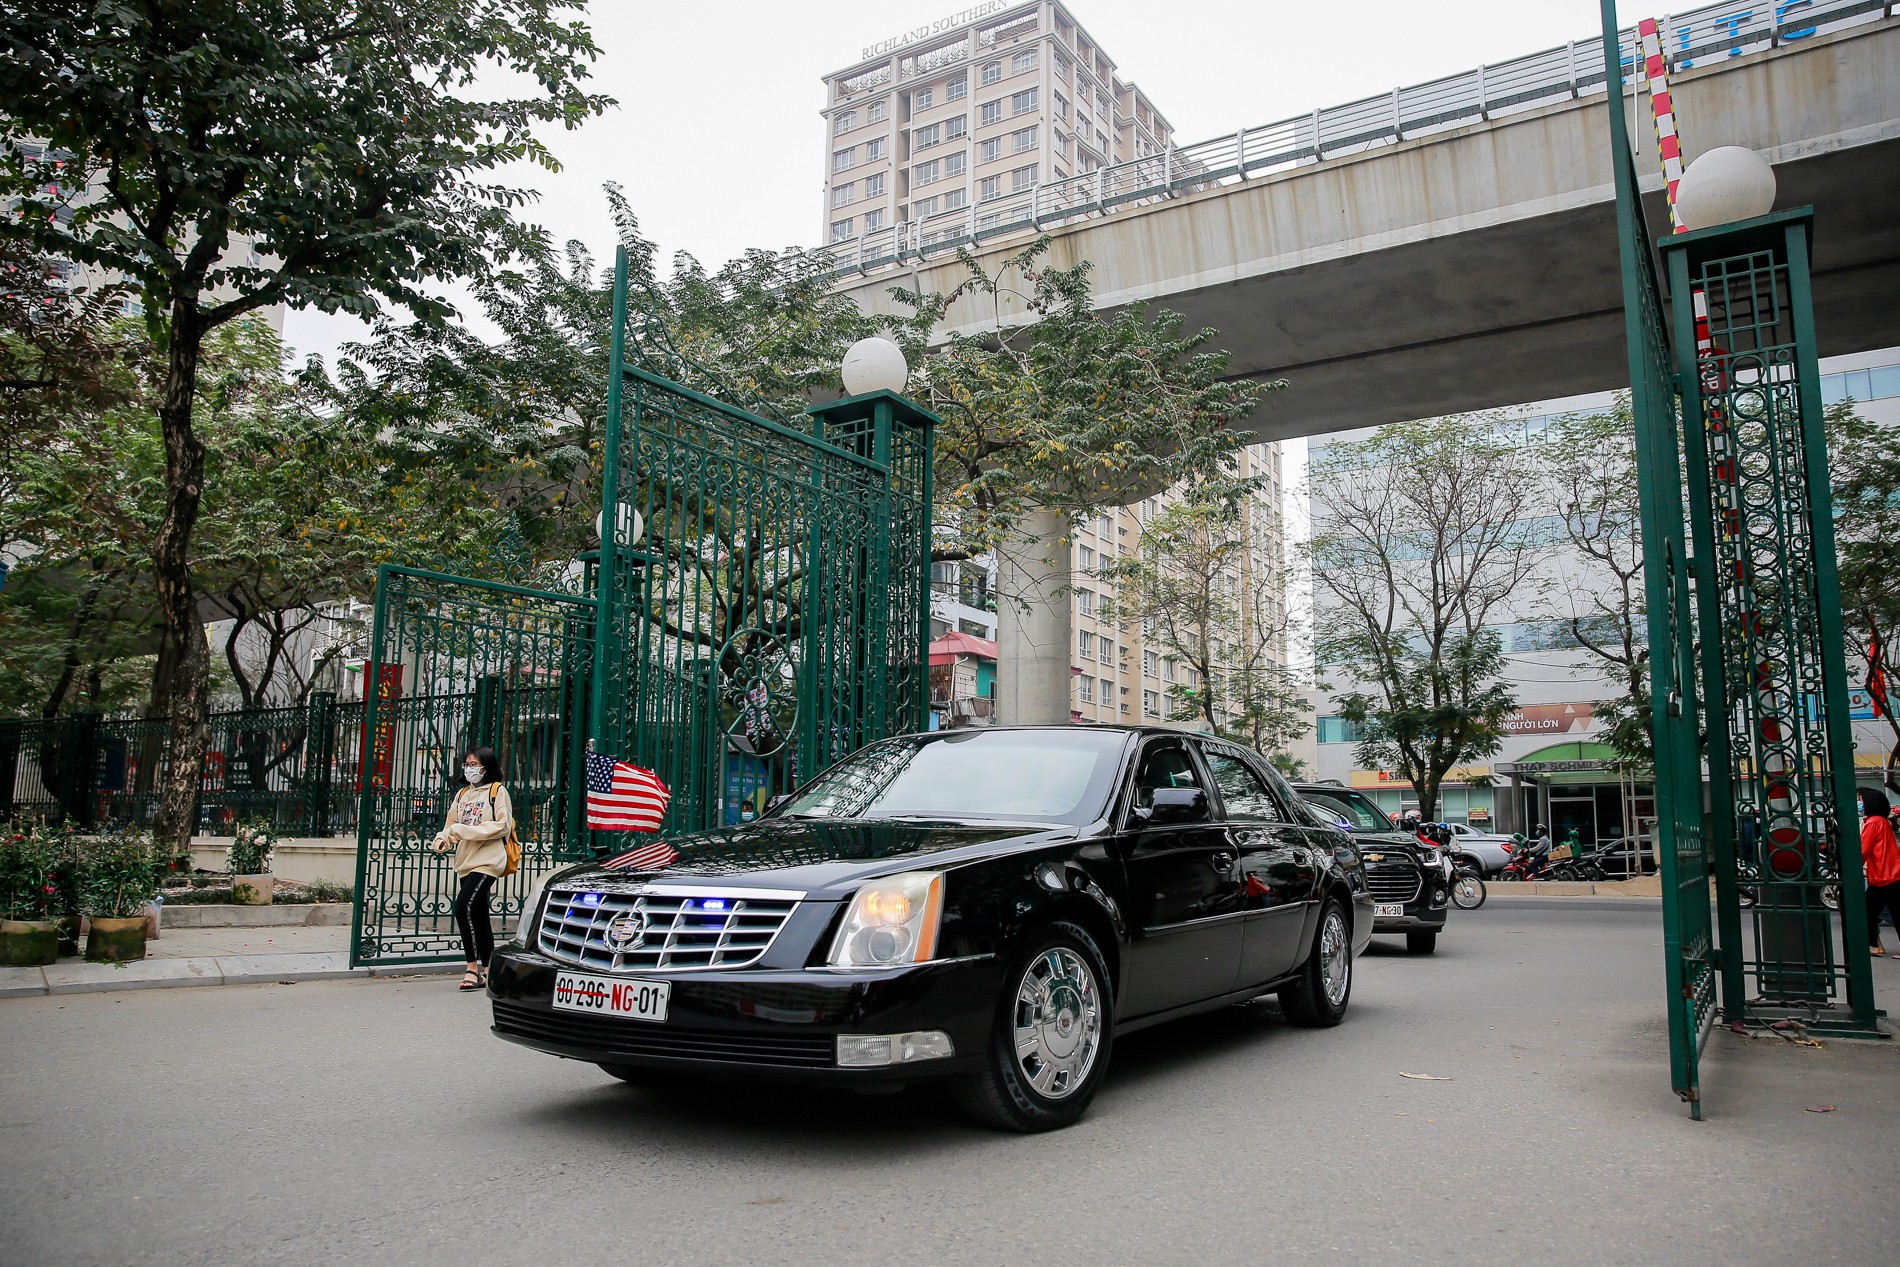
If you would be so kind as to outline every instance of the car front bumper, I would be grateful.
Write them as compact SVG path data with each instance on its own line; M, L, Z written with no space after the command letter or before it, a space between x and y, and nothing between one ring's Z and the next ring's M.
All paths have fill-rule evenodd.
M716 1078L811 1082L871 1086L962 1074L981 1067L992 1032L1001 983L1001 966L992 954L883 970L774 969L629 974L625 980L667 981L671 988L666 1021L659 1023L554 1008L552 998L556 971L584 971L535 952L511 947L499 950L491 963L488 990L494 1013L493 1033L504 1039L569 1059ZM891 1034L931 1030L950 1035L953 1056L878 1067L839 1067L835 1056L838 1035Z

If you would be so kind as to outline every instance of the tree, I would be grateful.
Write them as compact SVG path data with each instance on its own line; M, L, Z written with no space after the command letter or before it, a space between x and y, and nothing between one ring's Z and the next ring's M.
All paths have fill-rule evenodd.
M1825 411L1839 583L1850 685L1890 673L1900 640L1900 585L1895 584L1892 555L1900 530L1900 428L1872 423L1859 415L1850 399L1827 407ZM1887 697L1879 711L1893 737L1883 771L1887 785L1900 791L1900 719L1893 714L1900 701L1900 691L1890 679L1886 684Z
M1436 816L1441 785L1453 767L1494 754L1502 744L1504 719L1516 708L1515 689L1502 677L1506 662L1498 620L1534 606L1541 589L1533 577L1544 550L1530 522L1545 504L1532 457L1500 436L1496 417L1471 415L1384 426L1364 440L1331 444L1312 470L1314 533L1310 548L1319 615L1316 654L1324 671L1341 675L1350 687L1336 697L1341 716L1362 728L1357 759L1366 765L1396 769L1416 790L1423 815Z
M164 510L150 549L165 645L173 652L163 691L172 717L170 765L160 807L159 835L177 850L187 841L204 745L208 663L193 586L191 542L206 484L206 446L193 425L197 375L205 339L217 326L276 304L373 314L388 302L427 322L444 320L448 307L426 289L433 282L484 276L534 237L510 213L527 195L475 179L510 160L555 161L532 131L540 123L576 124L610 104L580 88L596 48L585 26L564 20L558 0L154 0L139 6L48 0L0 16L0 98L8 102L0 191L17 199L19 217L0 222L0 232L64 259L122 275L141 288L153 336L167 357L157 412L165 445ZM477 74L493 68L534 80L540 91L519 99L474 90Z
M1141 621L1147 644L1190 673L1183 679L1177 667L1162 675L1169 682L1170 721L1200 721L1208 730L1290 763L1282 749L1305 725L1305 704L1285 664L1286 618L1277 559L1272 557L1273 513L1255 498L1219 499L1192 494L1167 502L1144 527L1136 550L1107 565L1102 575L1117 585L1106 614L1112 619Z
M1626 761L1653 770L1653 728L1650 709L1646 592L1634 425L1628 393L1620 393L1608 412L1564 416L1551 425L1544 448L1545 464L1566 540L1583 566L1562 569L1561 615L1571 636L1585 654L1582 667L1598 670L1622 688L1622 695L1596 703L1607 743Z

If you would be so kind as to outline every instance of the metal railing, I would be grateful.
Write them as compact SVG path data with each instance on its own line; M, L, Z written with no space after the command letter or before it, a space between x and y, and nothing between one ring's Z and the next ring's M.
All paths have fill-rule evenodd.
M201 768L194 833L230 837L240 822L267 820L282 836L355 836L365 721L362 701L342 702L319 691L303 706L210 713L206 754ZM0 819L35 819L150 828L154 821L169 760L167 717L107 717L83 714L49 719L0 719ZM489 723L483 733L496 733L517 778L533 784L549 761L532 736L515 735L508 725ZM459 731L417 757L431 763L434 785L451 788L464 735ZM402 701L405 706L430 706L460 716L498 707L480 691ZM559 706L548 688L532 687L516 692L528 701L512 709L546 712ZM445 792L417 797L416 814L433 823Z
M1605 90L1601 35L1530 55L1233 133L1032 188L1005 201L980 204L915 223L906 222L820 248L838 275L919 262L997 237L1038 232L1080 218L1110 214L1407 139ZM1662 19L1671 70L1685 69L1893 16L1896 0L1731 0ZM1620 32L1619 46L1627 80L1637 77L1637 36L1633 28Z

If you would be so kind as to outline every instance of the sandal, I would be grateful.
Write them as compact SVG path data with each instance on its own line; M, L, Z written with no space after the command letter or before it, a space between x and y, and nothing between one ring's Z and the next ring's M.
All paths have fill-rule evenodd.
M464 974L461 983L458 988L462 991L469 991L481 989L485 984L485 975L478 969L467 969Z

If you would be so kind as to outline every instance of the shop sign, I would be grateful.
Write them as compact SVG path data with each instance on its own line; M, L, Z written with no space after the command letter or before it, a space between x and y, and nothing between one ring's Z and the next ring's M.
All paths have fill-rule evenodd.
M1388 770L1352 770L1349 777L1350 786L1357 788L1411 788L1411 783L1402 773ZM1448 785L1460 783L1481 781L1490 775L1491 769L1485 766L1453 767L1444 777L1443 784Z
M1501 727L1508 735L1539 737L1558 734L1582 733L1594 729L1594 704L1586 701L1524 706L1504 719Z
M1617 762L1605 760L1553 760L1543 761L1498 763L1496 773L1510 775L1614 771L1619 767Z

